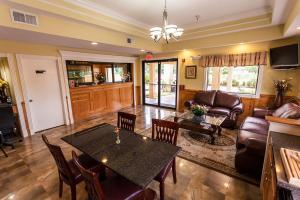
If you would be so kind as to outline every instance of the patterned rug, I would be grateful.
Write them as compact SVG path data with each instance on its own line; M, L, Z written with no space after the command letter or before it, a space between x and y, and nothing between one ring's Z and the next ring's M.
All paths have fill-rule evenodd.
M236 142L237 130L222 129L221 135L215 141L214 145L208 143L210 138L206 135L201 135L201 134L182 129L180 129L177 141L177 145L181 147L182 149L178 156L201 165L233 177L238 178L247 182L257 185L259 184L259 180L253 177L238 173L236 170L234 165L236 149ZM151 137L151 128L150 128L138 133L145 136ZM173 120L172 116L165 119L171 121Z

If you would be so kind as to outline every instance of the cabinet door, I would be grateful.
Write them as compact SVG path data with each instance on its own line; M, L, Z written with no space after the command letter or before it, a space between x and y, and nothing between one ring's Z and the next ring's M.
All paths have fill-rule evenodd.
M266 153L267 158L266 159L266 163L265 168L263 174L263 200L275 200L276 198L276 189L277 191L276 182L276 173L274 165L273 155L272 146L273 145L269 144L267 150L267 155Z
M114 88L106 90L107 103L108 111L115 111L121 108L120 93L120 89L118 88Z
M106 94L105 90L98 90L93 92L93 111L95 112L99 112L105 110L107 107L107 103Z
M132 87L122 87L124 88L120 88L120 95L122 107L128 107L132 105L133 101L132 96L133 96Z
M90 99L90 95L89 93L85 93L83 94L77 94L72 96L72 107L74 120L77 121L81 120L89 116L89 115L91 111Z

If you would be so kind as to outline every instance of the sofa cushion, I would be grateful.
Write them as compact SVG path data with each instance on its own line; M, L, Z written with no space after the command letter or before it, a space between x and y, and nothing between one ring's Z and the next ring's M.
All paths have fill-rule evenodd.
M227 93L220 91L218 91L217 90L215 99L214 104L215 107L225 107L231 109L233 108L240 103L240 98L236 95Z
M266 141L267 139L267 135L263 134L258 134L250 131L244 130L240 130L239 133L238 137L237 146L238 149L243 148L245 147L249 138L254 138L260 140Z
M213 90L211 91L204 91L198 92L195 96L194 102L200 105L202 105L213 106L215 98L216 92L217 91Z
M251 117L247 117L243 123L240 128L240 130L243 130L251 132L258 134L267 135L269 127L269 122L267 120L259 118Z
M208 112L214 114L221 115L230 116L230 110L228 108L220 107L213 107L209 109Z
M293 103L288 103L283 105L277 109L275 111L273 114L274 117L289 118L293 119L297 119L300 118L300 106L297 105Z

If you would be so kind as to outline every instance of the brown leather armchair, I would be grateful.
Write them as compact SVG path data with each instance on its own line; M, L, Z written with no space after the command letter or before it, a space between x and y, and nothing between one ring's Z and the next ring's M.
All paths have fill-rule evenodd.
M231 94L225 92L212 90L213 91L204 91L198 92L195 96L193 100L186 101L184 105L189 109L194 104L205 105L208 109L208 113L212 114L221 115L227 116L227 117L221 126L227 128L234 129L239 115L243 113L243 104L240 99L237 95Z
M270 115L277 117L289 118L293 118L300 119L300 107L292 103L288 103L275 110L263 109L259 108L255 108L252 116L245 119L240 128L237 138L236 146L237 150L235 158L235 166L238 172L243 173L250 173L260 175L262 170L267 139L269 127L269 122L265 118L265 116Z
M237 138L236 146L237 150L235 157L235 167L239 173L249 173L259 175L261 174L266 146L267 134L268 136L269 122L265 118L266 115L270 115L272 111L265 109L255 108L252 117L247 117L241 125Z

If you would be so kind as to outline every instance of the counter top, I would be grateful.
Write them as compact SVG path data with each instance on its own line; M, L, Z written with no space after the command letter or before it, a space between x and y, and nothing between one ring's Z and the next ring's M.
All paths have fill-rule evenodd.
M118 87L124 85L131 85L134 83L132 82L118 82L116 83L106 83L94 85L90 85L82 86L78 87L70 88L70 91L74 91L88 89L100 88L103 87L101 88L114 87Z
M285 148L300 151L300 137L298 136L275 132L270 132L270 138L272 143L273 149L274 160L276 169L277 181L277 186L281 187L282 188L287 189L293 192L293 193L297 193L300 192L300 188L289 184L286 176L284 166L282 162L280 152L280 148Z

